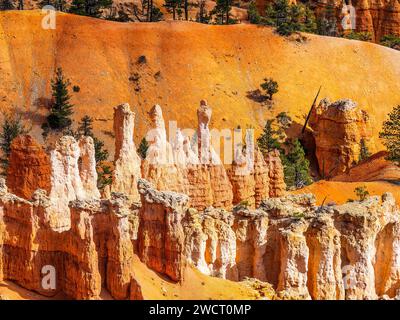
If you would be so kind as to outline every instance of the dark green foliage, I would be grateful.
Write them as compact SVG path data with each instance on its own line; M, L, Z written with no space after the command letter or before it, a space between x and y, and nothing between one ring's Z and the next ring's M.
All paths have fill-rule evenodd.
M381 38L380 43L381 45L389 47L393 49L400 50L400 37L393 35L386 35Z
M346 34L345 33L344 38L355 40L364 41L371 41L372 39L372 34L369 32L352 32L348 34Z
M8 161L11 150L11 143L18 135L27 134L29 131L23 124L20 116L16 115L17 116L6 115L1 126L0 137L0 146L2 153L2 158L0 158L0 164L2 168L2 174L6 174L9 162Z
M257 143L260 150L265 157L270 151L271 151L275 149L282 150L281 147L281 143L279 138L281 133L281 132L280 128L276 129L273 128L273 124L275 120L276 119L269 119L266 123L261 136L257 139Z
M227 24L236 23L231 19L230 15L230 11L232 7L232 4L233 0L216 0L216 5L214 9L212 10L211 14L215 16L215 20L216 24Z
M173 17L173 20L176 20L177 16L177 10L181 9L182 5L182 0L165 0L164 8L165 7L166 7L168 11L168 12L172 13Z
M400 165L400 105L392 110L389 114L389 120L384 121L383 125L382 130L379 135L380 138L383 139L383 143L387 149L388 153L389 153L388 158L390 160L396 162Z
M326 7L320 14L317 20L317 33L321 35L330 36L338 36L337 22L336 15L336 10L335 5L333 1L329 1Z
M276 0L272 3L266 5L265 16L261 18L261 23L276 27L276 31L281 35L287 36L295 32L316 32L317 28L314 12L307 6L301 3L297 4L289 4L288 0Z
M3 11L7 10L11 10L15 9L12 0L0 0L0 10Z
M371 155L367 146L366 143L365 139L361 139L360 142L360 148L359 161L362 161L369 158Z
M207 11L206 4L206 0L200 0L198 3L198 8L199 8L198 12L196 16L196 21L200 23L209 24L211 20L211 13L210 15Z
M147 154L147 152L149 145L146 139L147 138L142 138L142 139L137 150L138 153L142 159L145 159Z
M155 22L162 21L164 16L160 9L157 7L153 6L152 9L151 19L150 22Z
M285 183L289 187L301 188L312 183L312 180L309 173L309 161L305 157L305 153L303 148L299 140L295 139L291 145L289 151L287 155L282 155L281 157L284 168Z
M258 12L256 5L254 1L252 1L249 5L248 10L247 10L249 22L253 24L257 24L261 23L262 19L259 13Z
M74 14L94 17L98 18L102 15L102 10L105 9L110 8L112 5L112 0L73 0L70 7L69 12Z
M111 185L112 181L112 171L110 167L111 166L103 165L97 168L98 177L97 184L97 185L100 190L103 190L107 185Z
M263 83L260 85L263 90L264 90L266 94L268 99L271 100L273 95L278 92L278 83L271 78L265 78Z
M88 136L94 137L93 136L93 128L92 123L93 125L93 120L90 116L86 115L81 119L81 120L79 124L78 131L79 135Z
M154 22L161 21L163 18L163 14L158 7L154 6L153 0L141 0L139 4L133 4L133 13L138 22Z
M354 189L354 193L356 194L359 199L359 201L363 201L364 200L369 196L369 192L367 190L366 186L359 186Z
M60 131L64 132L69 129L72 123L71 117L73 113L73 105L69 103L70 97L68 90L70 84L69 80L64 77L63 73L61 68L58 68L55 74L55 78L51 81L52 93L53 101L51 106L50 113L47 118L47 122L42 125L43 133L45 137L49 131L49 130Z

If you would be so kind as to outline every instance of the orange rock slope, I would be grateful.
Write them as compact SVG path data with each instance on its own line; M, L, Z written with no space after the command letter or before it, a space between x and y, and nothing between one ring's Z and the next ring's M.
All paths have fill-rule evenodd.
M189 22L135 23L119 23L65 14L57 14L57 30L43 30L41 26L42 14L36 11L0 12L0 107L3 112L17 107L23 108L26 118L33 122L33 131L40 139L40 128L50 96L50 82L56 66L61 66L72 85L79 86L80 92L72 92L76 120L87 114L94 116L96 132L112 150L112 121L113 107L127 100L133 106L136 117L135 141L137 145L151 124L147 112L156 102L163 107L166 125L171 120L178 120L181 127L194 128L193 123L199 101L206 96L214 111L211 126L218 129L252 125L259 131L268 117L281 111L287 111L297 124L302 124L318 87L322 85L321 97L328 97L333 101L344 98L352 99L365 109L371 117L373 132L373 142L380 146L377 134L386 115L400 100L400 84L398 80L400 69L400 52L369 43L311 35L307 35L308 41L301 43L278 36L270 28L244 24L228 26L203 25ZM272 111L247 97L249 91L257 89L265 77L272 77L279 82L279 91L274 97L274 107Z

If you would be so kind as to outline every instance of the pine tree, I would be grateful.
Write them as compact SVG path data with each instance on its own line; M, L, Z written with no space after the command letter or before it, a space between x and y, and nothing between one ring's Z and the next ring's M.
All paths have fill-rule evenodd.
M366 187L367 186L359 186L354 189L354 193L356 194L359 199L359 201L364 201L369 195L369 193Z
M176 17L177 9L181 7L182 0L165 0L165 2L164 7L167 8L168 12L172 13L173 17L173 20L176 20Z
M13 10L14 9L14 5L12 1L13 0L0 0L0 11L11 10Z
M389 154L387 158L392 161L397 162L400 166L400 105L392 110L389 114L389 120L384 121L383 125L382 130L379 135L380 138L383 139L383 143L387 149L388 153Z
M371 155L367 146L366 143L365 139L362 138L360 141L360 148L359 161L362 161L369 158Z
M230 16L230 11L232 7L232 0L216 0L216 5L212 12L212 13L216 15L216 23L219 24L229 24L233 21L232 20Z
M98 18L101 17L102 11L103 9L107 9L111 7L114 1L110 0L73 0L70 7L69 12L74 14L94 17Z
M248 10L247 10L249 22L253 24L259 24L261 21L262 20L260 15L258 12L256 5L254 1L252 1L249 5Z
M281 150L281 144L278 137L280 133L279 129L275 130L273 127L274 119L268 119L263 130L263 134L257 139L257 143L260 150L265 157L270 151L271 151L275 149Z
M140 155L142 159L145 159L147 154L147 151L149 146L147 141L146 138L142 138L142 139L137 150L138 154Z
M93 137L93 128L92 123L93 125L93 120L90 116L86 115L81 119L81 122L79 123L78 132L81 135L85 136L89 136Z
M0 137L0 148L2 151L2 158L0 158L0 164L3 170L2 174L7 174L7 171L9 162L9 158L11 150L11 144L14 139L18 136L23 134L27 134L29 131L23 124L20 116L18 115L13 117L9 115L6 115L3 122L1 126Z
M206 0L199 0L199 4L198 5L199 9L196 17L196 21L200 23L209 24L209 23L211 19L211 14L210 14L207 12L206 3L207 5Z
M305 157L305 153L303 148L299 140L295 139L292 144L290 152L285 156L282 157L282 160L284 167L285 184L289 187L301 188L312 183L312 180L309 174L309 161Z
M278 83L271 78L265 78L263 83L260 85L261 87L265 92L269 100L272 100L273 95L278 92Z
M57 68L54 79L53 79L51 84L52 88L52 92L53 102L51 106L50 114L47 118L47 123L42 124L42 128L44 131L44 136L46 136L49 130L61 131L64 132L71 128L70 127L72 123L71 117L73 113L73 106L70 102L70 96L68 90L70 83L68 79L65 79L61 68Z

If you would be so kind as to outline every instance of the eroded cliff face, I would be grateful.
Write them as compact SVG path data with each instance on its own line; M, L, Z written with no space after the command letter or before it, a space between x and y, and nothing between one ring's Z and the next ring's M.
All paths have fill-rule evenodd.
M50 159L44 148L29 135L22 135L24 136L19 136L12 141L11 147L11 151L9 159L9 165L7 173L7 186L11 192L18 196L26 199L30 199L36 189L42 189L48 192L50 191L50 178L51 172Z
M231 209L233 205L245 201L252 207L258 206L265 198L283 196L286 188L283 177L283 173L278 151L271 152L265 159L249 137L245 136L246 150L235 148L236 154L232 165L228 165L226 169L219 156L212 144L212 134L209 126L212 114L212 110L205 100L201 100L197 113L198 123L195 141L190 141L195 137L184 136L178 128L172 144L168 141L161 107L157 105L150 110L151 128L146 137L149 144L146 157L142 164L142 177L150 181L157 189L186 193L189 197L189 206L199 210L204 210L209 207Z
M201 271L211 275L225 277L232 280L239 280L245 277L254 277L272 284L281 299L375 299L384 295L393 298L398 294L399 284L398 280L397 243L399 220L399 212L390 194L384 194L381 199L374 197L360 203L354 203L333 207L316 207L314 198L310 195L291 196L266 200L257 211L237 207L233 212L216 213L188 211L185 223L185 255Z
M395 298L400 288L400 273L398 261L400 232L399 211L391 194L385 194L381 197L371 197L362 202L354 202L339 206L316 207L313 195L292 195L264 200L259 208L255 210L240 206L231 211L211 208L201 212L188 207L188 197L183 194L156 190L146 180L138 179L138 189L141 195L141 203L133 203L129 197L115 192L110 199L74 200L69 205L71 214L70 229L62 232L53 229L45 217L46 208L52 203L43 190L37 190L30 201L18 197L8 192L4 182L0 180L0 278L12 280L24 287L49 296L61 291L71 297L79 299L98 299L102 288L107 288L115 299L141 298L140 283L135 279L133 263L136 255L150 268L177 282L183 281L185 267L192 265L207 275L220 277L236 281L249 277L270 282L280 299L358 299ZM46 286L46 272L53 267L57 271L56 286L53 290Z
M317 107L313 108L309 123L310 127L312 128L316 146L316 152L320 174L324 177L328 178L345 172L358 163L362 142L363 140L370 151L374 152L374 146L370 145L371 131L368 114L363 110L358 107L356 103L350 100L339 100L333 103L327 99L323 99Z
M372 34L372 39L378 42L383 35L400 35L400 2L397 0L386 0L382 1L364 0L340 1L342 0L313 0L311 3L315 9L316 16L321 17L326 12L328 5L332 5L334 8L334 14L337 20L337 26L340 31L343 31L342 21L348 25L352 24L352 28L356 32L368 32ZM263 15L265 11L266 4L274 1L271 0L257 0L256 3L258 10ZM350 11L352 9L346 5L351 5L354 9L354 13L355 17L353 22L348 21L350 18ZM289 3L296 3L300 2L295 0L293 1L289 1Z
M0 280L11 280L28 289L50 296L60 292L77 299L98 299L103 287L116 299L143 299L140 282L135 276L134 264L137 257L149 268L177 283L184 281L185 268L192 267L207 275L237 281L253 278L270 283L279 299L355 299L400 298L400 213L393 196L389 194L339 206L317 206L313 195L285 195L282 167L277 151L271 152L265 159L256 148L253 154L247 137L245 151L238 147L234 163L226 170L212 150L208 126L211 115L211 110L203 100L199 109L199 132L203 132L198 144L202 157L190 145L190 141L178 131L175 143L167 143L161 108L154 107L151 114L155 132L149 148L147 170L151 169L156 175L143 171L156 185L141 178L140 164L133 143L133 114L127 105L116 107L116 170L111 191L106 199L101 199L96 186L95 154L92 138L84 137L78 141L68 136L61 137L48 156L27 136L14 141L13 157L28 167L21 175L30 182L34 177L33 173L50 171L48 190L38 189L25 199L9 192L4 181L0 179ZM343 153L348 159L356 153L353 148L359 137L353 134L359 127L365 128L365 115L347 101L321 105L314 111L312 122L318 142L334 119L340 124L336 141L346 142ZM188 193L158 190L177 185ZM185 179L183 184L177 184L177 172ZM16 180L10 177L10 186L17 191ZM165 156L169 157L171 164L160 160ZM201 157L210 161L201 165ZM161 185L157 177L165 175ZM162 171L172 167L177 171ZM12 162L10 167L19 172ZM331 152L331 148L321 150Z

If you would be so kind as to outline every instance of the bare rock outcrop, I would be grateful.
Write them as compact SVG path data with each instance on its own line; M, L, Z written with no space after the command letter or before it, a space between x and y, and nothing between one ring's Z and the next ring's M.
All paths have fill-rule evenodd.
M79 171L86 198L91 198L100 199L100 193L97 187L97 183L98 175L96 169L95 152L95 148L93 138L88 136L84 136L79 139L80 156L79 167Z
M0 205L2 214L0 216L0 279L11 280L26 288L47 296L52 296L61 292L74 299L98 299L103 286L107 288L112 296L117 299L125 299L130 297L130 291L131 283L134 279L133 266L134 244L132 240L131 215L137 215L137 209L132 207L126 196L116 195L111 200L76 200L70 203L71 221L69 230L60 232L54 230L47 220L45 214L46 207L51 206L50 200L43 190L38 190L34 193L32 201L28 201L7 192L4 181L0 181Z
M184 193L188 194L188 182L186 174L186 165L185 156L183 148L183 137L179 136L174 151L171 145L167 140L166 130L161 108L159 105L155 105L149 112L152 124L152 128L147 134L146 139L149 143L149 147L147 151L146 159L142 163L142 176L149 181L159 190L166 190Z
M172 192L160 191L155 190L150 183L145 180L140 179L138 183L138 187L141 197L142 205L139 212L139 217L140 221L138 233L138 251L140 259L150 268L166 275L174 281L179 281L183 280L183 271L185 263L183 253L184 235L181 221L187 208L188 198L186 195Z
M356 103L350 100L339 100L333 103L326 99L322 99L318 106L313 109L309 122L309 124L313 130L316 146L316 153L320 174L324 177L331 177L343 173L357 163L359 159L361 141L363 140L367 145L371 135L371 127L370 129L368 114L364 111L358 108ZM370 151L373 151L370 145Z
M50 191L50 180L51 172L50 159L48 155L40 144L36 142L34 138L28 135L22 135L14 139L11 145L11 151L9 159L9 165L7 175L7 185L9 190L16 195L25 199L30 199L36 189L42 189L48 192Z
M138 156L133 138L134 126L134 120L135 114L130 109L129 104L125 103L114 108L114 121L115 143L115 159L113 175L113 179L111 187L111 192L122 192L130 196L135 201L139 201L139 194L137 188L137 182L141 175L141 161L139 156Z

